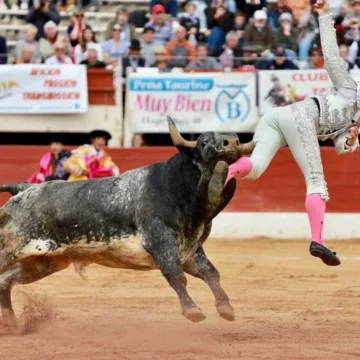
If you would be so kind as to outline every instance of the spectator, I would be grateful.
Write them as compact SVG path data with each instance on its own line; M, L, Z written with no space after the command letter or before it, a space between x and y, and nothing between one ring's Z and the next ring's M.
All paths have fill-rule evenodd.
M288 59L287 60L286 52L284 48L282 47L278 47L275 53L275 58L271 60L263 60L263 66L261 65L258 67L268 70L295 70L299 68L292 61Z
M155 61L153 65L150 67L157 67L160 73L166 72L170 72L171 71L171 67L170 67L166 58L166 50L164 46L162 45L158 46L154 49L155 58Z
M104 56L104 62L109 65L116 66L121 65L123 56L126 54L131 44L130 42L121 40L120 37L121 29L122 31L121 25L115 24L112 30L112 38L104 43L102 47L103 52Z
M315 42L315 39L319 31L319 26L318 22L317 15L312 9L310 5L301 15L299 19L298 28L300 32L298 39L299 54L299 58L301 62L307 61L310 49L312 48Z
M207 8L205 12L207 17L208 30L207 30L206 34L208 37L206 41L209 49L213 52L218 50L222 48L225 42L225 37L228 32L233 29L234 25L234 18L233 14L226 9L224 5L224 0L217 0L212 8Z
M253 24L248 24L245 29L244 40L246 42L250 42L254 44L254 45L258 45L261 50L261 56L264 57L268 56L270 53L270 49L273 43L273 34L270 25L266 24L267 16L266 12L262 10L257 10L254 15L254 20Z
M221 65L217 62L215 58L211 57L208 57L208 52L207 47L205 43L199 43L196 48L196 55L195 59L190 62L187 67L187 69L201 70L216 70L221 69Z
M165 21L165 9L163 5L159 4L152 7L153 19L153 20L149 22L144 26L152 26L155 30L155 39L161 42L162 45L164 45L172 39L173 34L172 27L170 23Z
M256 11L261 10L267 7L266 0L236 0L237 6L238 9L245 14L246 18L246 22L248 22L253 16Z
M57 30L57 25L52 21L48 21L44 26L44 32L45 36L44 38L40 38L39 43L39 49L42 59L45 59L53 55L54 55L54 50L53 45L57 42L63 41L66 45L65 50L65 54L69 56L71 53L71 47L67 39L60 35Z
M169 62L169 66L174 67L179 67L183 68L187 66L188 62L194 58L195 54L195 49L186 38L186 30L183 26L179 26L176 30L175 35L175 39L169 41L166 45L166 52L167 58Z
M86 59L87 59L88 55L87 53L88 49L95 49L97 52L98 59L103 62L103 56L102 49L101 45L96 42L95 35L92 29L90 28L86 28L83 32L81 39L79 44L75 47L74 52L75 63L78 64L82 61Z
M360 67L360 50L359 41L353 41L349 49L349 54L347 60L351 63L353 63Z
M292 14L293 18L296 23L298 22L301 15L303 11L307 9L310 4L310 0L284 0L286 1L286 5L292 10ZM331 0L327 2L330 4ZM335 14L332 15L336 16Z
M67 33L70 39L70 43L72 47L73 47L77 46L80 42L82 35L83 31L87 28L91 28L91 26L85 23L84 18L84 11L82 10L75 10L71 18L71 23L68 27L67 29Z
M154 35L155 33L155 29L151 26L147 25L146 27L145 25L143 32L142 37L140 40L140 44L141 48L140 52L140 56L145 59L146 63L146 66L150 66L155 62L155 58L154 51L155 47L162 45L161 41L155 39Z
M120 7L117 11L115 19L111 21L108 25L106 32L105 39L107 40L112 38L112 33L113 25L118 24L121 26L122 30L120 35L120 39L124 41L128 41L129 42L138 38L136 32L136 27L128 21L129 17L127 8L123 7Z
M106 64L98 59L98 53L96 49L94 48L89 48L87 52L87 59L80 62L81 65L86 65L88 69L89 68L106 68Z
M358 69L358 66L353 62L351 62L348 60L349 56L349 49L348 45L344 44L343 44L339 46L339 53L340 57L344 60L348 71L349 71L353 69Z
M8 52L7 48L6 39L4 37L0 35L0 64L7 64L7 56Z
M61 20L61 17L59 13L55 4L50 0L34 0L34 3L28 14L26 15L25 20L30 23L34 25L38 30L37 35L37 40L41 38L41 37L45 37L44 30L44 24L51 20L56 24L59 24Z
M208 6L207 4L207 0L188 0L187 3L187 5L190 1L195 7L195 15L199 20L200 24L200 29L208 28L207 27L207 21L205 11L206 10Z
M274 41L277 46L281 46L285 48L288 58L295 59L297 54L296 54L298 43L298 35L299 37L298 31L294 29L292 25L293 19L291 13L284 12L279 19L280 25L279 29L274 36Z
M131 146L136 148L146 146L146 144L143 135L139 133L135 133L132 138L132 142Z
M107 132L103 130L94 130L89 135L91 145L87 144L83 145L72 151L72 155L64 162L64 169L70 173L69 181L85 180L91 178L98 178L116 176L120 174L119 169L105 150L108 142L111 138L111 135Z
M246 19L243 13L239 12L238 12L235 17L234 22L234 27L233 29L236 33L239 39L238 47L240 48L243 46L244 40L243 41L245 26L246 28Z
M309 59L301 64L301 69L322 69L324 65L324 60L322 54L322 52L320 48L316 46L314 46L309 52Z
M73 64L71 58L65 55L65 46L64 42L58 42L54 44L54 55L45 60L45 64L50 65L69 65Z
M160 5L163 7L164 7L164 11L166 14L170 14L172 19L176 21L178 8L177 0L151 0L150 3L150 11L154 12L153 10L155 6Z
M238 66L246 70L254 70L258 68L260 63L255 46L253 44L249 43L250 44L244 44L242 48L241 49L241 59L238 60Z
M225 48L221 55L219 56L219 60L220 64L223 68L228 67L233 68L237 68L240 64L241 50L237 47L238 45L238 37L235 31L231 31L226 35L226 39Z
M225 0L224 3L224 5L227 10L235 15L236 13L237 8L236 3L234 0ZM212 0L211 6L212 4L213 6L216 2L216 0Z
M293 15L293 12L291 8L287 6L287 1L285 0L277 0L277 2L273 9L269 12L268 19L269 17L269 23L274 31L275 31L279 30L280 26L280 19L281 15L285 13L290 13L288 14ZM302 1L300 0L295 0L300 2Z
M128 56L124 57L122 63L123 77L126 78L127 72L129 67L132 71L136 70L139 67L145 67L146 62L145 59L140 56L140 44L139 40L133 40L129 49L129 52Z
M15 54L16 58L20 57L23 47L27 44L33 45L34 47L34 57L38 63L39 62L41 58L39 44L35 39L36 35L38 31L36 27L32 24L27 24L24 30L24 38L18 40L16 44L15 50Z
M187 33L187 39L194 47L200 39L200 19L195 15L196 9L196 5L192 2L188 2L186 5L185 10L186 8L186 12L180 19L180 25L181 25L186 29Z
M40 62L40 61L35 58L34 54L35 50L34 45L30 44L25 44L21 51L21 55L18 57L16 57L15 65L16 64L36 64Z
M347 15L345 17L342 23L342 24L346 29L347 31L345 37L348 41L351 41L355 39L355 37L359 36L360 18L360 0L353 0L351 1L352 9L353 11Z
M62 139L58 136L53 136L50 141L50 150L41 158L39 167L32 175L28 180L28 182L35 183L40 183L53 180L67 180L69 174L63 167L64 162L72 155L68 150L64 149L64 144Z

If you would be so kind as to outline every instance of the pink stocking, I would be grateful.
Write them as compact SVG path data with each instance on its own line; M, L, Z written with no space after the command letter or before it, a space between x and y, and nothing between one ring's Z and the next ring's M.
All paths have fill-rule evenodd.
M251 159L248 157L241 157L241 158L236 161L236 162L229 166L229 169L227 178L225 184L232 178L234 177L238 177L242 178L249 174L253 167Z
M326 206L326 202L321 198L320 194L311 194L306 197L306 210L308 214L311 230L312 241L316 242L324 246L326 246L323 239L323 228L324 218Z

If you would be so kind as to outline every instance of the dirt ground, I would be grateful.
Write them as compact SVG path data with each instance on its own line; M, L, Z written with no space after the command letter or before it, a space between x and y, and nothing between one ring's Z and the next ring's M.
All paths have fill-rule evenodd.
M29 286L18 286L14 291L14 305L19 316L25 311L26 316L54 318L51 322L45 322L28 335L0 335L0 359L7 360L51 360L55 359L64 360L147 360L162 359L167 360L284 359L288 360L305 359L360 359L360 241L328 242L330 246L340 254L342 265L335 268L328 267L308 254L308 241L279 241L264 239L256 239L245 241L209 239L205 246L205 250L220 272L224 289L228 292L237 317L236 322L227 322L217 315L212 295L205 283L188 276L188 288L191 296L208 317L202 323L194 324L182 317L177 297L158 271L140 272L110 269L98 266L90 266L86 272L88 279L84 281L70 268Z

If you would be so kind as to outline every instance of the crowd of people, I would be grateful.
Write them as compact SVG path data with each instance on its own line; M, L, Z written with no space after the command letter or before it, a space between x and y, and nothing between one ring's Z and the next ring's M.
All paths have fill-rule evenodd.
M324 67L319 37L317 13L313 11L311 0L279 0L275 3L267 4L265 0L190 0L185 3L184 12L180 14L176 0L150 0L150 18L145 22L141 34L137 32L134 22L129 20L129 13L126 7L119 8L113 20L109 22L105 36L105 42L99 43L96 39L96 34L90 25L86 23L83 8L73 10L70 24L66 36L59 33L58 28L61 18L58 8L59 4L48 0L34 0L25 18L28 24L16 43L15 64L35 63L58 64L83 64L89 67L111 68L117 65L127 68L151 67L156 68L161 72L168 72L174 68L203 69L211 70L229 68L282 69L314 69ZM357 68L360 64L359 59L360 45L360 0L330 0L330 7L335 20L335 27L342 57L346 59L349 69ZM7 63L6 39L0 36L0 62ZM27 8L30 0L21 0L21 7ZM92 7L99 5L93 0L88 5ZM83 6L82 1L76 0L76 6Z
M39 161L39 165L33 174L29 177L28 182L35 183L40 183L53 180L59 180L74 181L114 176L120 175L120 170L106 151L106 146L111 138L111 134L104 130L93 130L89 135L89 143L82 145L71 151L67 150L64 144L65 142L63 137L58 135L52 135L49 140L49 151L45 153ZM145 146L145 143L142 134L134 134L131 146L135 148Z

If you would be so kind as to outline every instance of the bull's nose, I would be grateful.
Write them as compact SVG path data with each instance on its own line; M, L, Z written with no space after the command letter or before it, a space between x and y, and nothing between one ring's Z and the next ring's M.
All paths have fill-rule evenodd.
M235 146L239 146L239 140L237 139L224 139L223 142L223 148L231 148Z

